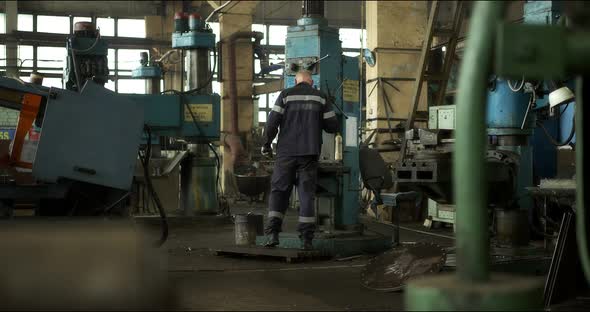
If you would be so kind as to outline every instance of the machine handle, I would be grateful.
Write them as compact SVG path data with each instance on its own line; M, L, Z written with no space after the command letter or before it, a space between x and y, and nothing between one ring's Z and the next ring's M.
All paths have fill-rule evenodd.
M75 171L86 174L91 175L96 175L96 170L90 168L86 168L77 166L74 166L74 171Z

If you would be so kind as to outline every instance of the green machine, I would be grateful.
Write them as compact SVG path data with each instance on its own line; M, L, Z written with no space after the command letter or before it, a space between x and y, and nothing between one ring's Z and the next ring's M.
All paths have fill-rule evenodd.
M584 2L564 2L566 15L571 22L570 27L508 24L502 21L506 2L496 1L476 2L471 19L465 54L462 65L457 98L457 115L454 177L456 204L457 238L457 272L411 281L406 288L405 297L406 309L414 310L542 310L543 279L515 275L490 273L487 203L488 193L485 184L489 173L485 166L486 140L486 89L493 64L497 75L511 79L527 78L544 80L551 79L563 79L568 75L577 77L575 125L577 134L576 155L576 182L578 191L575 210L577 244L582 270L590 282L590 263L587 226L589 222L584 200L585 191L583 157L585 143L583 137L583 100L586 96L589 88L587 76L590 68L587 56L590 51L590 33L587 22L590 10Z

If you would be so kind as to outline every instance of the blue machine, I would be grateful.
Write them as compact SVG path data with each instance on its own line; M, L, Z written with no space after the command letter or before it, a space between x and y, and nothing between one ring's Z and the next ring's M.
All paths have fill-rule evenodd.
M487 120L488 134L491 140L492 145L495 145L498 150L503 150L514 152L520 156L519 170L517 176L517 196L519 199L518 203L521 208L525 210L531 208L531 201L528 196L525 188L533 186L533 148L530 141L533 131L536 115L532 112L532 108L527 112L531 95L521 90L517 92L512 91L508 85L508 81L498 78L493 83L494 86L488 94L488 103L486 116Z
M552 178L556 176L556 171L557 155L555 147L546 138L542 130L536 131L533 136L534 160L535 174L541 178ZM563 4L559 1L527 1L524 5L524 22L532 24L555 24L560 22L561 13ZM575 102L564 108L560 108L559 119L548 119L540 120L551 136L563 143L568 137L573 127L573 117L575 109ZM548 105L547 97L537 100L537 109L546 108ZM574 90L574 84L571 80L567 85L570 89ZM575 135L571 142L575 144Z
M319 237L314 240L314 247L330 254L350 255L365 252L376 252L389 248L392 240L388 237L364 235L358 219L360 205L359 200L360 179L359 174L359 136L360 106L360 70L357 58L343 56L338 29L327 26L327 22L323 15L323 1L303 1L303 16L297 21L297 25L288 28L285 49L285 69L284 74L285 88L294 86L296 72L301 69L311 70L314 86L333 99L334 110L341 120L343 160L335 160L335 135L324 133L317 187L316 210L320 219L329 225L330 238ZM298 248L300 243L297 237L281 236L281 247L289 247ZM347 239L339 239L338 233L343 234ZM263 243L260 238L257 243Z
M188 91L176 91L172 94L159 94L159 83L161 76L161 64L148 59L147 53L141 53L140 66L133 71L133 77L151 81L152 90L150 95L126 95L144 106L145 121L156 135L162 137L182 138L189 143L188 152L181 163L181 211L186 217L202 214L214 214L218 213L217 180L219 162L210 155L211 143L220 139L220 95L212 93L211 83L213 71L209 66L210 52L215 49L215 36L209 26L201 20L197 14L191 14L187 20L186 14L180 13L175 16L175 31L172 35L172 47L183 50L186 57L185 61L188 66L186 83L184 87Z

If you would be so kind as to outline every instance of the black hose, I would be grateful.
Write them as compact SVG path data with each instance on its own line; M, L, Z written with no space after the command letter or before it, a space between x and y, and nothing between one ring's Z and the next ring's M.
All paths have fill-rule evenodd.
M550 135L548 131L545 127L541 122L537 122L537 125L541 128L548 139L552 144L558 147L563 146L570 144L575 134L575 116L573 116L572 119L572 127L569 135L567 139L562 143L558 142Z
M211 150L214 154L216 159L217 169L216 183L216 187L219 187L219 191L222 189L220 185L220 166L221 168L220 158L217 152L211 143L208 143L208 145ZM218 191L217 193L219 193Z
M145 157L142 157L141 153L138 151L139 156L143 166L144 176L147 188L153 199L159 212L161 219L162 231L160 240L155 244L157 247L161 247L166 241L168 237L168 233L169 229L167 219L167 217L162 204L158 196L153 187L151 176L149 172L149 165L151 153L151 130L148 125L144 125L144 129L147 133L147 147L145 153Z

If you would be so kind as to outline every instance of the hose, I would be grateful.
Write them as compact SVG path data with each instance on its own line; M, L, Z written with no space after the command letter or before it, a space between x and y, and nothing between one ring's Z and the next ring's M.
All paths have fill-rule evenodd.
M160 239L155 245L156 247L160 247L167 241L169 228L166 214L164 210L161 202L157 194L154 189L149 171L149 165L151 153L151 130L147 124L144 127L144 129L147 133L147 147L145 153L145 158L138 150L138 154L142 164L145 181L147 187L155 203L160 215L161 221L162 230Z
M539 126L543 131L545 135L552 144L558 147L563 146L570 144L576 132L575 113L572 119L572 127L569 135L567 139L562 143L558 142L550 135L548 131L545 127L541 122L537 122L537 126Z
M521 81L519 86L517 87L512 86L511 80L507 80L507 84L511 91L515 92L519 92L524 86L525 82L524 75Z

